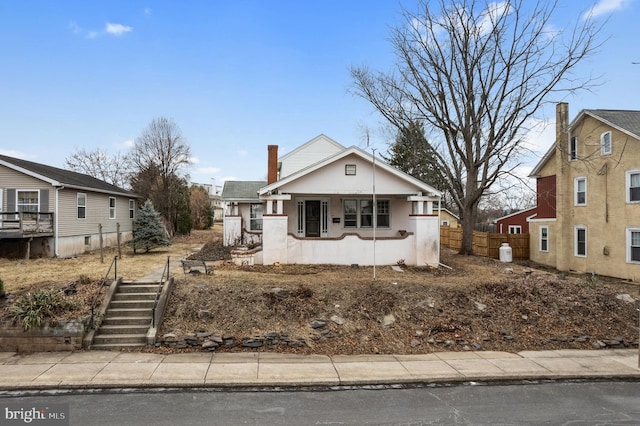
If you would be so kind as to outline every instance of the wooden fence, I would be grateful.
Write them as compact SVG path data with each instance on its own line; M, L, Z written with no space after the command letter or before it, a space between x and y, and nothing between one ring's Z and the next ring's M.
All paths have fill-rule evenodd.
M529 259L529 234L502 234L474 231L473 234L473 252L478 255L495 258L499 258L499 248L503 242L508 242L512 249L512 257L515 259ZM453 228L446 226L440 227L440 244L458 251L461 247L462 241L462 228Z

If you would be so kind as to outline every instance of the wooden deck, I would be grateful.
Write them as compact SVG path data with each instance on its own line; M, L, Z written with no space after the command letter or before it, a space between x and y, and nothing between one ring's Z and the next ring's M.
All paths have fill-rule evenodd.
M54 236L54 228L53 213L33 212L0 212L0 239L17 239L37 237Z

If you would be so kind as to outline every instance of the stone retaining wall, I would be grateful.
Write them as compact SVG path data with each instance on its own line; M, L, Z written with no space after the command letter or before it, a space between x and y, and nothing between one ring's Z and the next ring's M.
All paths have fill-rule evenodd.
M0 352L5 351L30 352L53 351L70 351L82 348L82 342L84 334L84 326L82 322L78 320L73 320L68 322L60 323L54 325L47 323L41 327L27 330L19 326L15 326L10 322L6 322L0 323Z

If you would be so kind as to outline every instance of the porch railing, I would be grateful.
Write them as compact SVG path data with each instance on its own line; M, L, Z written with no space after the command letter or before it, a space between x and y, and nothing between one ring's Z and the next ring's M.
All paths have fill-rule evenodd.
M54 228L53 213L47 212L0 212L0 233L13 233L28 234L49 233L53 233Z

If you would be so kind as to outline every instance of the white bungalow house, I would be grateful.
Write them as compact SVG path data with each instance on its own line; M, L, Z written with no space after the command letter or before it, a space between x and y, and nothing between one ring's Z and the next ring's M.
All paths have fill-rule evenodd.
M402 262L408 265L439 265L439 215L433 204L439 205L441 195L440 191L402 172L355 146L346 148L325 135L320 135L278 159L277 145L268 146L268 180L264 182L226 182L221 196L227 206L224 219L224 243L230 246L239 241L261 243L261 249L255 250L252 261L265 264L273 263L387 265Z

